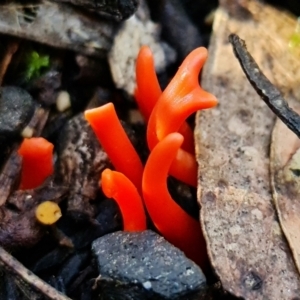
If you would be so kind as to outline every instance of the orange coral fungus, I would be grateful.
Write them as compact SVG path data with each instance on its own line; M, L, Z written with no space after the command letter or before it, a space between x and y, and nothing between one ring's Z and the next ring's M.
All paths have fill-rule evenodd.
M156 74L155 70L153 54L148 46L143 46L140 50L137 58L136 65L136 74L137 88L135 92L135 97L140 110L146 121L150 118L151 113L154 107L162 93ZM182 148L191 153L194 153L194 142L193 133L191 129L185 121L180 128L179 131L184 137L184 142Z
M20 189L32 189L37 187L43 183L45 179L53 173L53 144L49 142L43 138L39 137L28 138L30 139L25 138L23 141L17 153L22 157L22 165L21 180Z
M148 125L147 134L147 139L150 150L156 145L158 141L163 139L167 135L173 132L177 132L184 121L189 115L201 109L205 109L215 106L217 103L217 99L211 94L203 90L199 85L199 73L205 62L207 57L207 49L200 47L191 52L186 58L180 67L176 74L160 97L151 114Z
M158 100L150 116L147 129L147 139L150 150L161 140L170 133L175 132L182 128L185 120L189 115L201 109L213 107L217 104L217 99L211 94L203 90L199 85L198 75L207 57L207 49L200 47L191 52L184 61L176 74ZM180 148L178 154L170 169L170 174L176 178L192 186L196 186L197 166L195 157L190 155ZM187 164L183 158L188 158L189 164ZM183 174L189 174L189 177L184 176Z
M104 194L109 198L115 199L118 204L122 214L124 227L124 231L140 231L147 230L146 217L143 205L142 200L135 186L126 176L119 172L113 171L109 169L105 169L102 173L101 181L100 181Z
M153 222L157 228L166 239L174 245L184 251L187 256L202 267L205 267L207 260L206 247L199 223L184 211L171 197L168 191L166 178L171 164L175 156L183 141L183 137L178 133L171 133L155 146L149 157L144 170L142 186L143 190L143 195L146 207Z
M136 65L136 75L137 89L135 93L135 97L140 110L147 122L149 118L151 113L151 112L162 92L156 75L153 56L151 51L149 47L143 46L140 50L137 58Z
M136 186L138 190L141 190L141 182L143 171L143 166L139 157L125 132L119 120L112 103L109 103L97 108L85 111L85 117L93 129L100 143L109 157L116 170L124 174Z
M172 162L168 173L177 179L191 186L196 187L197 187L197 179L198 165L196 161L195 156L186 151L181 150L183 149L178 149L175 159Z

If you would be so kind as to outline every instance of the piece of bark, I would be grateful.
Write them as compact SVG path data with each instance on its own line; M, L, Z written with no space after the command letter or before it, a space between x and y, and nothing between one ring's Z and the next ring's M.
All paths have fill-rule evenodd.
M16 38L6 37L6 38L2 36L1 39L2 44L0 50L0 85L2 85L3 79L6 73L8 67L13 57L13 56L18 49L19 47L19 42Z
M259 97L245 77L228 41L229 34L236 33L247 42L248 47L263 71L272 82L283 79L286 84L290 78L284 73L281 58L285 55L275 47L285 25L286 14L254 1L242 1L244 7L240 9L231 9L230 16L224 7L220 7L216 12L208 61L203 71L202 87L214 94L219 100L218 108L198 113L196 120L196 149L199 166L198 191L198 199L201 206L201 223L207 243L208 252L211 262L225 289L236 296L248 299L291 299L300 295L300 279L287 243L282 233L273 204L270 186L269 163L269 147L272 128L274 124L274 115ZM243 19L234 14L243 11ZM277 23L273 24L276 15Z
M5 204L6 201L9 196L12 192L17 186L20 182L20 177L22 165L22 160L21 156L18 155L16 151L14 151L9 158L1 170L0 179L0 184L1 188L0 193L0 207Z
M5 204L5 203L9 196L19 183L22 165L22 158L17 153L17 151L13 151L12 153L6 162L1 171L0 178L0 184L1 188L0 193L0 207Z
M112 1L100 0L54 0L52 1L70 3L76 6L81 7L95 13L105 17L113 19L117 21L121 21L130 17L136 10L138 6L139 2L138 0L116 0Z
M98 56L104 57L111 46L115 30L117 25L113 21L96 19L69 5L45 1L39 3L30 5L23 5L19 3L11 3L0 6L0 33L7 34L49 45L55 47L77 51L87 55Z
M95 200L99 187L99 179L101 173L105 168L111 166L107 155L102 148L91 127L84 118L83 113L81 113L69 120L62 129L59 135L59 140L57 146L57 160L55 168L55 182L62 185L69 187L68 204L68 211L93 216L95 215L95 207L91 205L90 200Z

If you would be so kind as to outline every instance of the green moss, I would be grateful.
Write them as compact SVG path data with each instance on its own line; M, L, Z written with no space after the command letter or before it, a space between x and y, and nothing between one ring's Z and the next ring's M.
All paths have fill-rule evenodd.
M25 76L26 80L28 81L34 78L36 78L40 76L44 68L48 68L50 64L50 59L48 55L42 55L35 51L31 51L28 55L26 59L26 63Z

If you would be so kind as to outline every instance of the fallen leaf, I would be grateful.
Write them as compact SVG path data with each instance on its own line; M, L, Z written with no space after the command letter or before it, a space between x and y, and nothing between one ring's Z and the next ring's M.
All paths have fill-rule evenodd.
M201 206L201 223L207 243L208 252L211 262L225 290L237 296L247 299L292 299L300 295L300 278L294 263L293 258L278 221L272 198L269 169L269 150L271 134L275 119L273 114L260 98L245 77L228 41L229 34L236 33L246 42L249 50L265 74L273 83L285 86L285 91L294 88L292 75L286 71L283 58L288 50L287 46L282 48L284 43L281 36L287 33L283 28L294 23L285 21L290 17L282 12L258 2L246 0L242 2L244 6L239 6L236 1L230 8L230 12L221 6L216 12L211 43L209 49L209 59L203 71L202 82L203 88L214 94L219 100L219 106L215 109L201 112L197 114L195 131L197 160L199 164L198 191L198 199Z
M281 226L289 243L296 265L300 273L300 201L299 203L300 195L300 140L294 133L287 128L285 124L278 120L273 131L270 157L271 161L271 175L273 195ZM300 114L300 106L299 104L296 110Z

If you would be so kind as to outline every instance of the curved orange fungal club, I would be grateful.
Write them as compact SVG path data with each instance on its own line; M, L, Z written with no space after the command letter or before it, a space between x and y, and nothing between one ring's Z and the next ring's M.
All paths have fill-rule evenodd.
M162 94L154 108L149 119L147 131L147 139L149 148L151 149L168 134L173 132L177 132L180 127L188 116L201 109L211 108L217 104L217 99L211 94L203 90L199 85L199 81L198 79L199 73L205 62L207 57L207 50L203 46L192 51L183 62L176 74Z
M102 173L100 182L104 193L108 198L113 198L118 204L122 214L124 230L127 231L142 231L147 229L146 217L143 205L142 200L136 188L132 182L123 174L119 172L110 170L111 169L105 169Z
M175 156L183 141L183 137L178 133L171 133L156 145L150 154L144 170L142 185L144 201L148 212L155 226L166 239L181 250L191 259L204 268L208 262L207 258L205 241L202 234L199 222L194 219L183 210L171 197L168 191L166 178L171 164Z
M191 186L196 187L197 187L197 181L198 165L194 155L182 149L178 149L178 150L174 159L171 164L169 171L169 175L170 174L177 179Z
M203 90L199 85L198 75L205 62L207 55L207 49L200 47L191 52L184 61L176 74L162 94L154 108L149 119L147 130L147 140L150 150L161 140L170 133L175 132L184 124L184 120L191 114L201 109L213 107L217 104L217 99L211 94ZM197 164L194 156L187 153L182 149L179 149L176 157L169 172L174 177L190 185L197 186Z
M109 103L94 109L86 110L85 113L85 117L94 131L100 143L107 154L116 170L124 174L136 186L139 191L141 191L141 182L143 171L143 166L141 161L123 128L119 120L112 103Z
M138 106L146 121L149 119L151 112L162 92L157 78L154 64L154 60L152 52L148 46L142 46L139 52L136 63L136 75L137 89L135 93L136 98Z
M45 139L41 137L34 137L30 138L25 138L22 143L18 150L18 154L22 157L22 165L21 178L20 189L32 189L37 187L43 183L47 177L53 173L53 144L49 142Z
M139 52L136 63L136 75L137 87L135 91L135 98L139 108L142 114L146 121L148 121L150 117L152 111L162 93L157 77L155 69L154 60L152 52L148 46L142 46ZM192 130L186 122L183 122L182 126L179 128L179 132L184 136L184 142L182 148L189 152L193 154L194 152L194 139Z

